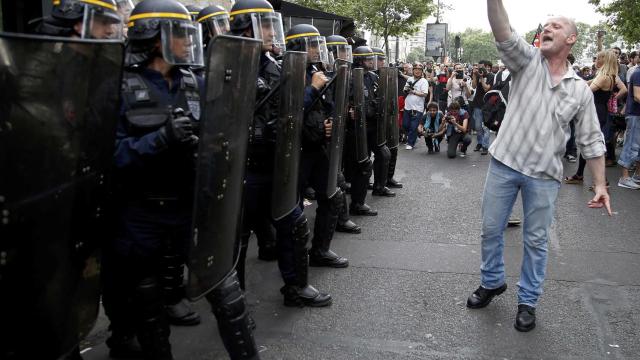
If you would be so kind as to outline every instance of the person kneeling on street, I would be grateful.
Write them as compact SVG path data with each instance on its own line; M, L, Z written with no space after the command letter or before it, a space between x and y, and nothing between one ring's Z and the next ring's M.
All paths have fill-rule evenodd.
M448 158L455 158L457 150L458 144L462 143L460 157L465 157L467 148L471 142L471 137L467 134L468 126L468 121L469 115L465 110L460 108L460 104L455 101L449 105L445 120L447 127L446 131L448 146L447 154Z
M434 102L430 102L427 106L427 111L420 121L418 128L418 134L424 137L426 145L428 150L428 154L432 154L440 151L440 144L444 137L446 130L446 122L443 121L444 115L441 111L438 110L438 105Z

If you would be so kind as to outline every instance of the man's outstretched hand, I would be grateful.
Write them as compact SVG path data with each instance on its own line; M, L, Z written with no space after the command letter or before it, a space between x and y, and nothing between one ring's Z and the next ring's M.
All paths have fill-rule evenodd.
M610 202L610 196L605 185L598 185L594 187L595 195L587 204L589 208L600 208L605 207L610 217L612 213Z

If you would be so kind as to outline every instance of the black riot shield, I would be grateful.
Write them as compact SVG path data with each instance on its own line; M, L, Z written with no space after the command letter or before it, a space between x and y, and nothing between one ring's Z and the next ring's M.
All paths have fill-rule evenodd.
M397 148L399 144L399 135L398 118L399 114L398 95L398 68L389 68L388 77L388 85L386 100L388 103L389 110L387 120L387 145L389 149Z
M298 205L298 184L301 144L301 134L304 111L304 96L306 61L306 52L287 51L284 56L282 75L280 81L280 104L278 118L275 157L274 162L271 215L277 221L292 212Z
M193 234L189 249L187 296L193 300L200 298L226 278L234 268L238 254L237 247L241 224L241 212L250 122L253 115L253 108L247 105L247 99L254 99L256 90L255 82L257 78L262 41L231 36L217 36L208 45L205 73L207 77L203 104L204 108L203 117L200 122L199 142L196 178L193 229Z
M345 118L347 115L349 76L349 66L345 64L338 67L336 73L334 95L335 113L332 125L332 133L328 151L329 159L329 169L326 193L330 199L337 193L337 176L341 166L345 132Z
M387 140L387 121L390 111L388 99L389 79L389 74L390 68L384 67L379 69L378 90L378 106L379 106L377 119L376 120L376 145L381 146L385 145Z
M123 44L116 41L93 41L4 34L0 33L0 172L0 302L0 359L56 359L70 352L93 327L98 314L100 266L99 245L112 237L108 220L108 179L113 157L116 124L119 116L120 81L123 57ZM37 342L33 344L33 334L37 334Z
M354 116L355 118L354 125L356 160L359 164L369 159L369 153L367 141L367 132L365 110L364 74L364 68L355 68L350 72L352 73L353 89L353 96Z

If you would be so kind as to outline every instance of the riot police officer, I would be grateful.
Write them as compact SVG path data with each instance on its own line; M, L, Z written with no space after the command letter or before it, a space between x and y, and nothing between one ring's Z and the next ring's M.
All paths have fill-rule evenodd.
M325 66L328 62L329 57L325 39L314 26L307 24L299 24L292 27L286 34L287 50L307 52L306 85L304 95L304 103L305 113L302 131L302 151L300 175L301 195L306 187L310 186L315 192L317 205L312 244L309 254L310 266L324 266L340 268L348 266L348 260L336 254L329 248L334 234L338 219L338 215L343 205L343 192L339 190L333 194L329 194L327 190L329 167L329 160L327 149L331 136L333 119L336 115L331 87L327 87L328 78L325 74Z
M345 160L345 176L351 183L351 203L349 209L351 215L377 216L377 211L370 208L366 203L367 188L369 179L371 177L373 164L369 155L369 145L358 151L358 144L368 145L368 131L366 121L361 121L360 117L367 117L366 110L369 109L365 106L363 114L358 111L350 111L353 122L353 126L348 126L346 134L346 146L347 150ZM366 46L359 46L353 50L353 67L363 69L365 75L376 68L376 59L370 47ZM354 93L357 86L364 87L365 83L359 84L354 81L352 88ZM352 108L356 108L356 99L352 99ZM358 159L356 155L363 151L365 152ZM368 88L364 88L365 95L368 95ZM360 126L357 125L361 122Z
M50 16L46 17L41 20L36 28L37 33L55 36L84 38L87 39L122 39L123 35L123 19L118 12L118 7L115 0L107 0L98 2L85 0L62 0L53 6Z
M342 205L338 216L338 220L335 231L356 234L361 233L361 227L352 221L349 217L347 198L347 191L350 190L345 177L343 169L338 175L338 185L342 191ZM344 37L337 35L326 36L327 47L329 51L330 58L330 62L334 61L334 70L340 64L349 64L350 67L353 62L352 48ZM350 133L353 134L352 124L345 126L345 139ZM344 146L344 153L343 158L347 156L347 146ZM335 74L335 70L331 75ZM349 72L349 79L351 76Z
M386 144L386 136L381 136L380 129L385 124L380 125L385 121L382 116L381 106L384 104L383 95L379 93L378 88L379 77L375 72L380 64L384 64L384 59L378 59L376 52L372 49L372 62L365 62L369 71L365 73L364 80L365 84L366 110L368 139L369 151L374 154L374 162L373 167L374 179L372 196L381 196L392 197L396 194L388 189L387 185L387 180L389 164L391 154ZM383 51L379 50L378 54ZM367 66L371 63L371 67Z
M192 22L188 10L175 0L145 0L138 4L131 13L128 26L127 69L123 75L123 88L121 116L118 126L115 156L116 176L115 196L117 212L116 219L117 233L105 261L104 308L111 322L112 335L107 343L112 352L126 354L132 347L132 336L136 334L145 359L173 359L169 339L169 326L163 303L167 295L162 289L169 279L177 289L182 287L182 276L176 272L167 275L167 256L171 256L172 267L179 267L183 264L191 231L194 187L195 147L199 139L195 133L200 117L200 93L204 88L203 79L194 75L188 67L203 64L201 32L200 26ZM206 295L218 322L219 331L224 344L232 359L257 359L258 355L245 308L244 296L239 286L236 274L232 273L221 284ZM188 304L183 303L187 316L190 316Z
M332 300L330 295L319 291L308 283L308 253L307 246L309 231L306 217L299 206L294 206L291 211L275 219L271 215L272 197L274 178L274 169L277 127L280 103L278 92L282 69L272 55L281 55L285 51L284 36L280 14L275 12L271 4L265 0L240 0L234 4L230 12L230 26L232 34L263 40L263 46L257 83L257 107L251 132L248 152L244 212L244 223L243 246L238 264L238 271L243 279L246 247L251 229L255 230L256 224L266 218L271 221L276 230L279 268L285 284L281 289L285 306L310 306L314 307L331 305ZM288 190L297 191L297 187Z
M195 5L185 5L185 6L189 13L191 17L191 20L195 22L197 19L199 12L203 9Z
M401 188L404 186L399 182L393 178L395 171L396 163L397 161L398 149L397 145L392 148L387 144L390 152L390 156L386 186L390 188ZM373 52L377 57L377 68L379 69L388 65L386 61L386 56L385 52L381 49L376 47L372 47Z

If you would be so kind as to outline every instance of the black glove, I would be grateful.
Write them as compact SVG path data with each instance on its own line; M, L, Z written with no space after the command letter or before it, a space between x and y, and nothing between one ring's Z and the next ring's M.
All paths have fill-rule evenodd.
M179 116L169 120L159 131L161 136L165 141L167 145L188 143L192 141L194 135L193 130L192 123L190 118L186 116Z

